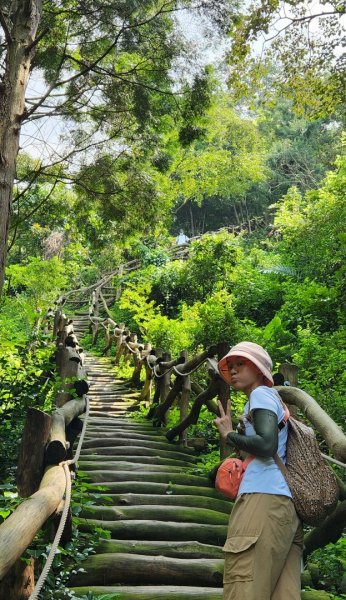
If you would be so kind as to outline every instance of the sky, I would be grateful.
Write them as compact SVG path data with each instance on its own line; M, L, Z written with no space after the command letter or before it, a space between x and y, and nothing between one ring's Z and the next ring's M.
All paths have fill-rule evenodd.
M193 52L193 59L190 64L182 61L176 63L174 76L178 79L181 75L186 76L188 72L192 75L204 65L212 63L220 73L222 62L227 46L227 42L201 18L186 11L181 11L176 14L177 25ZM56 117L47 117L22 124L20 146L22 150L45 163L49 163L58 157L62 157L69 146L68 132L69 124ZM42 77L37 71L29 80L26 96L28 98L37 98L41 96L46 87Z

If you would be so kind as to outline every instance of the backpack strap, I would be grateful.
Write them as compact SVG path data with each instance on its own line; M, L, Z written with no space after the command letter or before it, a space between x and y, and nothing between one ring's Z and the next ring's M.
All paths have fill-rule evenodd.
M277 391L278 390L273 390L275 391L277 396L280 401L283 408L285 412L284 413L283 419L281 421L278 425L278 428L280 432L283 429L287 422L290 416L290 414L289 410L287 406L283 401L280 395Z
M286 479L288 473L287 469L285 465L276 452L273 457L277 465L285 478Z

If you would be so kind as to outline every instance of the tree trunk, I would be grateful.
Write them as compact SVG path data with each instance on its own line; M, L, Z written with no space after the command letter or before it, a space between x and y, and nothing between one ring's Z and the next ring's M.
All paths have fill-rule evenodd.
M13 187L16 171L16 160L19 148L19 137L25 109L25 94L29 78L34 48L33 44L41 18L41 10L42 0L23 0L17 4L18 9L11 14L12 22L7 21L7 30L4 31L7 44L7 49L4 68L4 75L1 82L2 92L0 99L0 295L2 290L4 279L4 274L7 256L7 246L10 216L13 194ZM4 14L2 14L3 30L5 19Z

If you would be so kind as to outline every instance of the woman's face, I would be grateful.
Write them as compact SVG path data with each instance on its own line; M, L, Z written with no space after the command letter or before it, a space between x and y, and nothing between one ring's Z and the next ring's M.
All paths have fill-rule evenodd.
M264 383L264 377L260 370L249 360L244 357L231 357L227 364L230 375L231 386L237 391L242 391L248 396L256 388Z

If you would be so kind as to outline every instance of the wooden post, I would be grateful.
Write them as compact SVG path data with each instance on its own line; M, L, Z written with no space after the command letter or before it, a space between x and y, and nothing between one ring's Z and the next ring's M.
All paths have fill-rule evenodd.
M66 459L68 446L66 436L66 428L71 422L74 419L85 411L86 399L84 398L77 400L71 400L63 406L53 411L52 416L52 425L50 433L50 436L45 455L45 460L46 464L57 464Z
M297 387L298 385L298 366L295 365L290 363L282 363L279 368L279 372L284 376L285 381L289 382L289 384L293 387Z
M98 288L93 292L92 297L92 304L91 308L93 317L98 317L99 315L99 298L100 288ZM96 323L92 323L92 344L95 345L97 341L99 333L99 324L98 319Z
M163 376L161 379L160 388L160 403L164 403L165 399L166 399L170 389L170 371L168 368L167 371ZM171 360L171 356L170 353L164 352L162 358L163 358L163 362L167 362ZM165 415L163 418L164 422L166 422Z
M118 302L121 296L122 291L121 282L120 278L121 278L123 274L124 266L125 265L121 264L118 269L118 286L116 290L115 298L115 302Z
M219 376L220 381L219 382L218 399L221 403L225 412L230 396L230 386ZM219 361L226 355L229 350L230 346L227 342L223 342L218 345L217 351ZM220 456L221 460L225 458L229 453L229 449L225 441L220 437Z
M187 375L181 379L183 379L182 388L182 392L180 400L180 421L183 421L187 417L189 410L189 401L191 390L191 382L190 375ZM187 446L187 430L182 431L179 436L180 443ZM181 354L184 359L185 364L188 360L188 353L185 349Z
M140 395L140 400L144 400L147 406L149 405L151 398L151 394L153 377L153 373L152 368L156 363L157 359L157 355L155 355L156 350L152 350L151 352L143 361L146 373L146 379Z
M202 406L206 401L214 398L217 394L219 390L219 376L214 375L208 386L195 400L193 404L189 413L185 419L177 425L170 429L166 434L166 438L171 441L189 426L189 425L197 423L200 412Z
M44 467L44 457L45 449L50 433L52 419L51 416L34 408L28 408L19 453L17 476L17 486L20 497L28 497L38 490L43 475Z
M35 585L34 576L34 559L30 558L27 563L19 559L13 565L7 573L0 584L0 600L29 600L30 597L34 590Z
M60 346L57 352L56 360L57 364L57 369L62 381L62 389L57 393L56 400L57 407L63 406L71 397L71 391L74 387L74 381L78 379L84 379L85 374L81 364L81 357L75 348ZM70 379L75 380L64 383L65 379Z
M279 367L279 372L283 375L285 382L289 383L290 386L294 387L298 387L298 366L290 363L282 363ZM297 415L298 410L296 406L292 404L288 404L288 409L292 415Z

